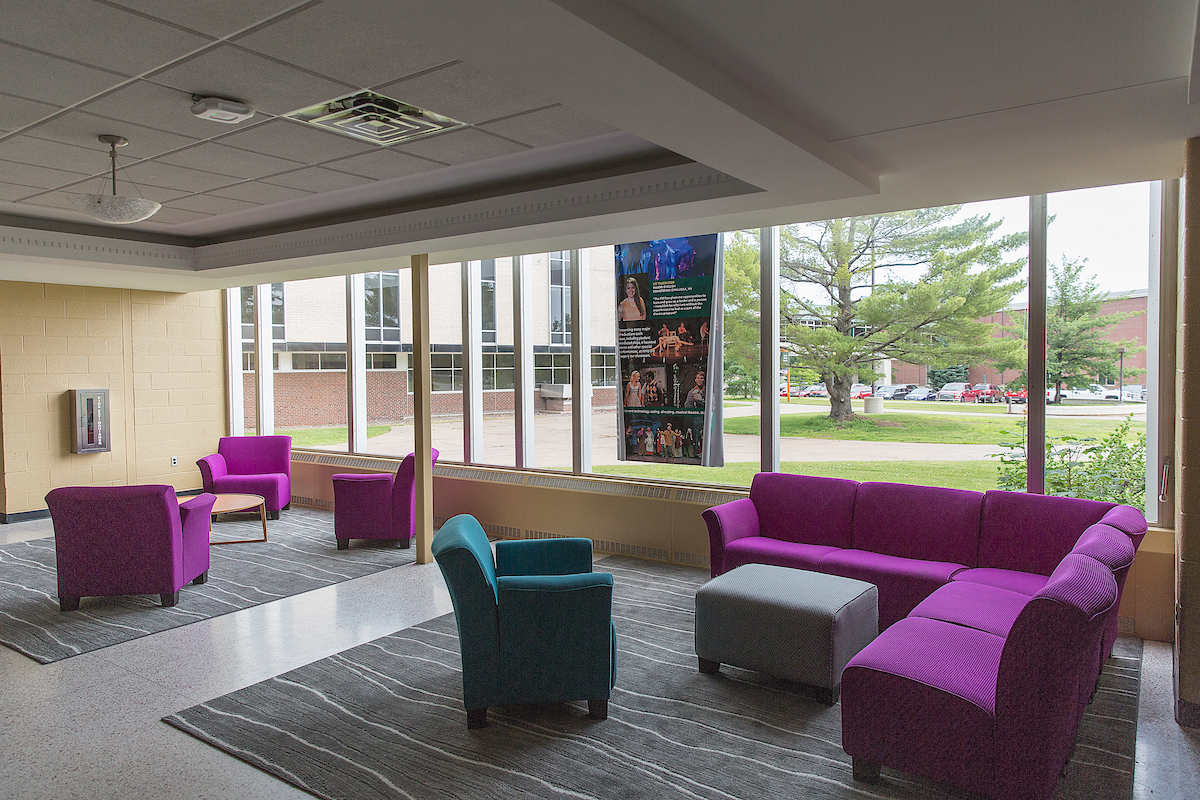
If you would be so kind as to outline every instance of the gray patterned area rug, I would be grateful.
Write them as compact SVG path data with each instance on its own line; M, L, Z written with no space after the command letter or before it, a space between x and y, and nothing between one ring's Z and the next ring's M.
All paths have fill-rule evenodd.
M706 575L700 571L611 556L596 567L614 574L614 616L618 638L618 678L606 722L589 720L584 703L490 709L488 728L468 732L462 703L459 651L453 615L445 615L164 718L166 722L320 798L652 798L656 800L711 798L959 798L962 794L884 769L884 781L871 787L852 782L850 760L840 747L840 707L824 707L795 685L724 666L719 676L700 675L693 649L693 597ZM1122 638L1081 729L1075 752L1056 797L1123 800L1131 797L1141 640Z
M414 562L414 549L402 550L393 542L353 540L349 549L338 552L333 532L333 512L294 507L267 524L269 541L211 546L209 580L201 586L184 585L178 606L162 608L157 595L83 598L78 611L59 612L53 537L0 546L0 643L42 663L47 663L390 568ZM263 536L259 515L221 515L213 525L213 539L249 539Z

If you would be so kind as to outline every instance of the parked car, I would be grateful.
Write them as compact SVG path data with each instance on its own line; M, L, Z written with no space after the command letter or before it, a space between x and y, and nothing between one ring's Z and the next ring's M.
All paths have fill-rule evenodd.
M815 384L803 389L800 395L802 397L828 397L828 393L824 384Z
M1015 387L1005 391L1004 396L1006 401L1015 404L1023 404L1027 402L1028 393L1026 388L1020 387Z
M973 386L969 392L964 393L963 401L981 403L994 403L999 402L1003 395L1002 390L996 385L985 383L978 383Z
M965 402L964 395L971 390L970 384L959 382L946 383L938 392L937 395L937 401L946 401Z
M882 385L875 388L875 395L881 398L889 400L898 398L894 396L896 392L905 390L905 387L893 385Z
M1122 387L1123 396L1125 401L1129 401L1140 402L1145 400L1146 391L1146 387L1142 385L1132 384L1128 384Z
M890 399L895 400L901 400L906 399L908 393L914 389L919 388L914 384L900 384L894 386L891 394Z
M909 390L905 397L906 400L915 401L935 401L937 398L937 393L927 386L920 386Z
M872 395L872 387L864 384L853 384L850 393L851 399L863 399Z

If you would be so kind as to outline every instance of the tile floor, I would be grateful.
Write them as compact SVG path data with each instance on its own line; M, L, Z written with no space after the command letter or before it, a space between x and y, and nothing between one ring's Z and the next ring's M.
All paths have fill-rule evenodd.
M43 666L0 645L0 799L31 800L85 797L89 800L151 800L155 798L307 798L311 797L160 722L160 717L452 610L438 567L433 564L396 568ZM1200 731L1179 728L1172 719L1170 645L1147 642L1139 718L1135 798L1177 798L1192 796L1200 782ZM48 519L0 526L0 544L52 535Z

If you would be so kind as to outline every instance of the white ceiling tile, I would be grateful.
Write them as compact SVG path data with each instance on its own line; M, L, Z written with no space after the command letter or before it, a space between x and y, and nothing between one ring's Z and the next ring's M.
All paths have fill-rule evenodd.
M116 4L216 37L225 36L250 26L265 18L296 5L296 0L186 0L113 0Z
M166 204L171 208L216 215L256 208L259 204L208 195L200 194L179 199Z
M498 138L482 131L471 128L465 128L395 146L393 149L452 165L468 163L524 151L525 147Z
M0 41L0 89L7 94L55 105L70 105L84 100L125 81L122 76L35 52Z
M268 204L310 196L313 192L265 183L261 181L250 181L221 189L210 193L214 196L246 201L251 203Z
M348 174L318 167L311 167L283 174L271 176L263 179L262 183L283 186L313 192L328 192L374 183L372 178Z
M57 106L7 95L0 94L0 130L5 132L17 130L47 116L57 110Z
M138 81L84 105L81 110L122 122L130 122L197 140L206 139L229 132L231 125L200 119L191 114L191 93L145 81Z
M5 40L131 76L136 75L191 52L213 40L102 3L87 3L83 10L79 0L39 0L35 2L6 3L4 9L2 35Z
M330 168L360 176L381 180L406 176L440 168L437 164L390 150L376 150L376 151L332 162L325 165Z
M464 122L473 124L549 105L549 101L533 93L513 87L496 80L465 64L457 63L380 87L378 92L396 100Z
M35 138L22 134L9 137L0 142L0 159L18 163L57 169L63 169L84 174L98 173L110 170L109 150L97 141L92 147L81 147Z
M359 141L344 135L321 130L302 123L289 120L273 120L266 123L254 126L221 138L220 143L259 153L277 156L308 164L318 164L335 158L371 151L379 146Z
M332 1L311 7L236 40L242 46L360 88L376 86L453 60L454 56L417 36L404 25L404 13L392 3L344 2ZM334 97L315 98L309 105Z
M87 173L79 173L0 160L0 182L7 182L44 188L54 188L89 177Z
M15 201L24 198L42 191L41 189L20 185L8 183L0 183L0 200L9 201Z
M327 80L230 45L223 45L151 76L154 81L192 94L218 96L242 102L254 109L280 115L344 95L355 87Z
M165 225L181 224L207 218L212 215L203 213L181 209L172 208L165 206L147 221Z
M157 160L163 163L220 174L243 179L255 178L296 168L301 165L295 162L210 142L160 157Z
M563 106L555 107L482 125L481 128L534 147L540 147L580 140L613 132L617 129Z
M108 149L97 141L100 134L114 134L124 136L130 143L118 149L119 162L151 157L194 144L196 140L191 138L79 111L71 111L24 131L31 137L51 140L82 147Z
M218 188L237 182L233 177L190 169L151 160L144 161L127 168L125 172L131 180L139 184L146 184L191 192L200 192Z

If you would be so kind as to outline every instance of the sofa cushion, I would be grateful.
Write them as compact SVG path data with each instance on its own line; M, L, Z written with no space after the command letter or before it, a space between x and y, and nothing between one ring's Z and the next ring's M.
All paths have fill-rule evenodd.
M1030 596L1034 595L1044 587L1047 580L1047 576L1013 570L989 568L966 569L953 575L952 581L957 582L966 582L990 586Z
M818 563L822 557L839 549L831 546L802 544L782 541L768 537L754 536L735 540L728 544L724 552L724 568L726 572L744 564L764 564L801 569L816 570Z
M1114 504L1082 499L1000 491L987 491L983 501L983 513L980 531L979 567L1015 570L1049 576L1085 530L1114 508Z
M909 616L934 619L979 630L1001 637L1006 637L1023 608L1030 599L1029 595L977 583L953 581L936 590L913 610Z
M873 583L879 588L879 628L882 630L903 618L919 603L935 590L948 582L954 573L965 568L961 564L913 559L854 549L833 550L821 558L818 567L820 571Z
M752 482L750 498L758 509L760 534L785 541L837 547L851 547L851 528L858 482L850 480L814 477L781 473L757 473Z
M1132 507L1125 505L1118 505L1105 514L1101 521L1121 531L1130 537L1136 549L1148 529L1146 518L1143 513Z
M977 558L982 493L972 491L889 483L861 483L854 504L854 516L851 546L856 549L900 557L975 566Z
M1103 523L1096 523L1088 528L1074 545L1071 552L1084 554L1101 562L1117 576L1119 572L1118 586L1124 573L1131 565L1135 556L1134 546L1129 536L1113 527Z

